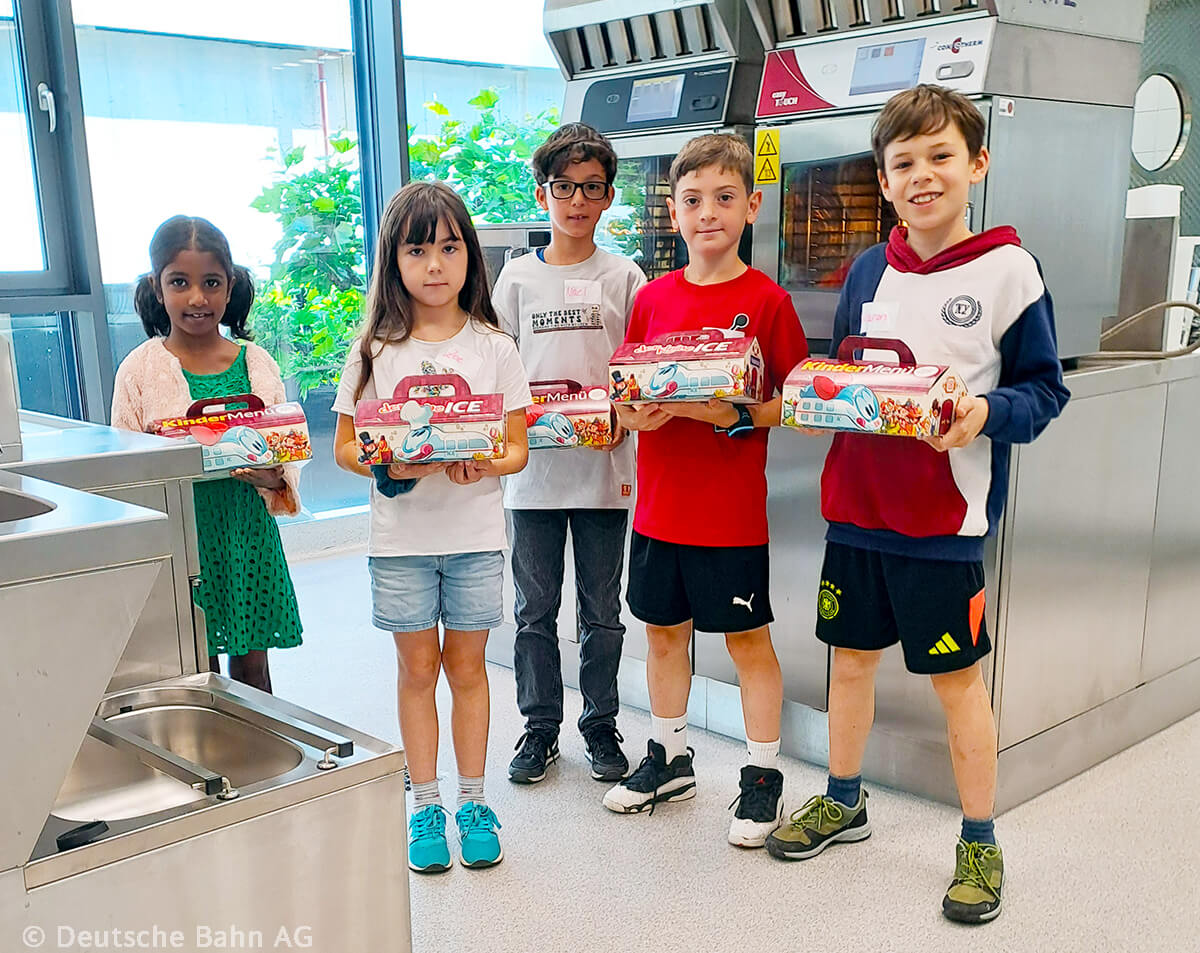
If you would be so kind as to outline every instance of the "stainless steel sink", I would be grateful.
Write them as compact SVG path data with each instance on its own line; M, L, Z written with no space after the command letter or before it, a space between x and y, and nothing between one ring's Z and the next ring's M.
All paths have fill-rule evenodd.
M50 814L64 821L121 821L153 815L172 816L254 794L335 768L355 755L351 739L294 716L293 707L272 698L243 697L225 687L230 683L211 677L203 688L190 686L148 687L109 695L101 703L88 734L60 790Z
M21 520L43 515L56 509L54 504L40 499L6 489L0 488L0 523Z
M112 715L104 722L120 727L181 758L221 775L236 789L286 774L299 766L305 756L299 747L278 735L216 710L193 705L162 705ZM52 813L66 820L120 820L155 813L207 799L203 790L149 767L131 751L113 747L89 734L61 788Z
M298 766L304 758L298 747L278 735L210 708L172 705L147 708L113 716L108 719L180 757L205 767L228 779L233 786L238 788L285 774Z
M68 821L119 820L151 814L203 800L204 793L183 782L161 773L145 765L135 756L87 736L58 794L52 813Z

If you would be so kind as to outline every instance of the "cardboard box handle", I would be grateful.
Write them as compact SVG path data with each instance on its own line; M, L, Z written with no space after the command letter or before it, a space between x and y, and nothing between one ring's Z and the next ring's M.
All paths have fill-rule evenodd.
M231 409L243 409L239 408L232 408L228 405L239 404L246 404L245 409L252 412L264 410L265 406L263 401L257 396L253 394L242 394L198 400L191 405L185 416L190 417L201 416L209 414L226 412Z
M397 384L393 394L393 399L408 399L413 388L441 385L448 385L454 388L454 396L471 396L471 389L466 380L457 374L433 374L431 375L413 375L405 377Z
M728 337L721 329L703 329L691 331L666 334L656 339L656 343L669 344L677 343L682 344L715 340L724 340Z
M530 382L530 388L532 392L556 393L565 391L577 393L585 390L578 381L567 379L549 379Z
M887 338L878 338L866 336L848 336L842 340L838 350L838 360L846 362L854 362L854 351L865 349L889 351L896 354L901 366L915 366L917 362L909 346L899 339Z

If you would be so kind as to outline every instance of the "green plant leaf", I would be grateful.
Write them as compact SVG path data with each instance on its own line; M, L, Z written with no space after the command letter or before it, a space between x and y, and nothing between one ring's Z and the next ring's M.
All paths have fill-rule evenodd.
M489 109L495 106L499 100L499 96L494 88L489 88L484 90L468 101L468 104L479 109Z

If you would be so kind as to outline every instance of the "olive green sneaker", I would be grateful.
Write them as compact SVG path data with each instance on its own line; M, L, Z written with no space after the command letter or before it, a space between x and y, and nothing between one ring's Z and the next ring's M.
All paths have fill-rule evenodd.
M960 838L956 848L956 868L954 878L943 900L943 914L950 920L965 923L982 923L994 919L1000 912L1003 875L1003 859L1001 849L996 845L965 841Z
M783 860L801 860L815 856L832 843L861 841L870 836L871 831L866 810L867 791L863 790L856 805L851 809L827 796L815 795L767 838L766 847L770 855Z

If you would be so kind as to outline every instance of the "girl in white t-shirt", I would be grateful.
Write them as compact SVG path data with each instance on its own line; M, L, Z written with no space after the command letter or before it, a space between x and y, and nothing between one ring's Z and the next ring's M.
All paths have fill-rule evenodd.
M488 631L502 620L503 551L506 543L500 476L522 470L528 455L524 409L533 402L515 343L501 330L490 300L482 252L464 201L443 183L418 182L404 187L390 202L382 219L364 332L347 360L333 408L338 414L334 453L341 468L373 478L368 552L375 625L393 632L397 652L399 721L412 786L413 810L409 825L409 864L414 870L430 872L449 870L450 857L437 778L438 720L434 689L443 668L453 696L451 723L459 777L457 822L461 862L468 867L488 867L502 860L496 816L484 799L484 773L489 716L489 693L484 654ZM352 419L357 400L390 397L404 378L433 374L458 376L477 394L503 394L507 428L506 454L491 460L364 467ZM445 629L444 641L439 640L439 620Z

